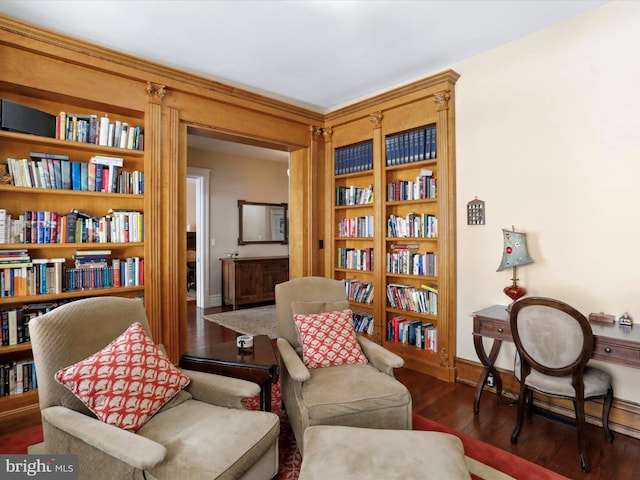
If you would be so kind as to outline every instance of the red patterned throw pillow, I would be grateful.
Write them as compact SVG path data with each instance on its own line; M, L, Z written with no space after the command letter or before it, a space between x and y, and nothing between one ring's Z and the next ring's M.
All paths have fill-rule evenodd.
M191 381L165 357L146 333L140 323L134 323L121 335L99 352L78 363L62 369L56 373L55 379L75 394L100 420L126 430L135 432L166 403Z
M318 368L348 364L367 364L368 361L359 344L354 330L351 309L326 312L315 314L294 314L294 321L299 332L303 349L303 361L308 368Z

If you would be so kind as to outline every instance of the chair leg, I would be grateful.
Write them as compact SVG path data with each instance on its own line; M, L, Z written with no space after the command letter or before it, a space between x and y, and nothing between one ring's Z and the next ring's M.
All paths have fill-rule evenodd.
M613 435L609 428L609 415L612 404L613 396L613 389L611 384L608 389L604 400L603 409L603 414L602 421L606 439L609 444L613 441Z
M531 396L531 391L526 388L523 383L521 386L518 400L517 421L511 436L511 444L517 444L519 435L523 424L525 412L528 402L527 398Z
M580 455L580 459L582 470L586 472L590 472L590 468L587 456L586 447L586 441L584 437L585 425L585 418L584 399L578 399L573 401L576 418L577 432L578 440L578 444Z

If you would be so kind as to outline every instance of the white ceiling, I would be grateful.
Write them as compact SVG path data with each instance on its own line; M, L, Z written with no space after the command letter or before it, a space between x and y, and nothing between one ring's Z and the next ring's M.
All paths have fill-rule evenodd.
M360 1L338 0L30 0L0 0L0 13L61 33L157 63L285 101L323 114L352 102L449 68L456 63L537 31L608 2L604 0L379 0Z

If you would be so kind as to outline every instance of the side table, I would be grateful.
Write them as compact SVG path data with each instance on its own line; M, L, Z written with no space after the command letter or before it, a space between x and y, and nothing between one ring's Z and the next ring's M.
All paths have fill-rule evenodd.
M253 350L240 353L235 341L204 346L182 354L180 361L180 367L187 369L237 378L246 380L256 383L260 386L260 410L271 411L271 386L279 379L279 366L272 343L267 335L256 335L254 339L254 345Z

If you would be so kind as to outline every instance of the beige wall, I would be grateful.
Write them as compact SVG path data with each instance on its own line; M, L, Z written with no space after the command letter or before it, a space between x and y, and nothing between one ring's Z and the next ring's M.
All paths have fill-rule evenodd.
M510 283L511 271L496 272L502 254L501 228L525 231L534 264L519 269L519 278L531 295L555 297L574 305L585 314L601 311L619 316L626 311L640 324L640 259L636 252L640 231L640 65L638 54L640 43L640 2L613 2L520 40L452 66L461 76L456 88L458 283L457 356L477 361L472 342L470 313L492 304L504 304L508 299L501 290ZM640 373L630 368L599 364L614 374L615 397L640 403ZM476 196L486 202L486 226L466 226L466 204ZM498 363L502 367L512 369L514 346L505 344Z
M227 252L238 251L241 257L269 256L288 255L288 245L275 244L238 245L238 200L272 203L289 203L289 190L288 163L207 151L190 148L188 152L188 166L210 169L210 240L215 238L215 246L210 245L210 296L214 299L211 304L218 305L221 292L221 270L220 259Z

